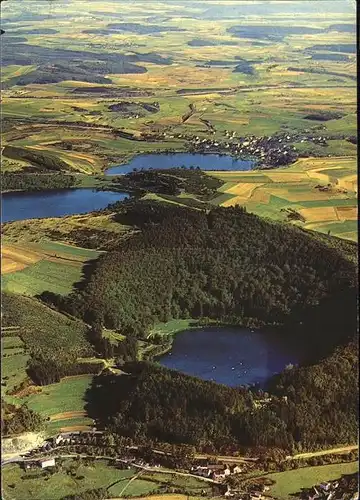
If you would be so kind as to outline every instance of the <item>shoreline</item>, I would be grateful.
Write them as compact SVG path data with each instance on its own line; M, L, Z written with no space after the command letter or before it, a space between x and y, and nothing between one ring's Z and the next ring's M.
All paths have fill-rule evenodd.
M190 330L196 330L218 328L223 328L246 329L258 331L267 325L253 326L247 326L238 324L234 324L212 320L208 323L201 323L201 319L198 320L194 319L190 321L189 325L185 325L174 329L167 334L163 334L164 338L166 335L166 344L151 344L150 348L141 355L138 360L141 361L157 362L160 357L168 353L172 349L174 340L177 335ZM150 339L151 331L147 338ZM268 325L269 328L275 325ZM197 324L191 325L192 322Z

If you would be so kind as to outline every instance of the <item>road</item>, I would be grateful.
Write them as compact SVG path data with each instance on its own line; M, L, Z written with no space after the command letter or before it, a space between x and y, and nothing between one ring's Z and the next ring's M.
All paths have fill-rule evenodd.
M189 473L183 472L179 472L174 470L164 469L160 467L156 467L144 466L126 461L127 460L117 459L119 461L131 467L139 469L144 472L152 472L166 474L177 475L191 477L215 484L220 484L219 482L214 480L210 478L204 477ZM114 457L110 456L90 456L86 454L75 454L67 454L51 455L51 458L59 459L62 458L73 458L77 457L86 458L91 458L97 460L114 460ZM39 460L42 458L26 458L19 456L1 462L1 466L11 463L17 462L18 463L31 462L35 460Z
M304 459L319 456L330 454L344 453L354 451L358 449L358 445L350 445L318 451L314 452L308 452L286 457L287 460L298 459ZM212 455L206 454L195 454L194 459L206 459L208 458L222 462L233 463L243 463L256 462L259 458L252 458L233 456ZM33 458L27 458L20 455L14 456L13 454L1 460L1 465L3 466L10 463L23 462L34 460ZM164 473L175 474L199 477L194 475L166 470L160 470ZM63 458L79 456L75 454L71 454L69 455L60 455L56 458L64 457ZM96 459L114 459L114 457L102 456L97 456ZM146 470L155 472L159 472L159 468L148 468ZM164 455L165 452L158 450L152 450L156 453ZM132 446L128 449L138 449L138 446ZM133 464L134 467L145 468L145 467ZM81 457L87 457L90 455L80 454ZM203 478L201 479L212 481L207 478ZM119 459L122 462L127 463L126 461Z
M227 456L215 455L195 454L194 457L196 459L201 459L199 460L210 458L221 462L238 463L244 463L255 462L259 459L257 458L240 457L236 456Z
M331 454L344 453L353 451L358 449L358 445L350 445L348 446L347 446L318 451L298 454L290 457L286 457L289 459L302 459Z

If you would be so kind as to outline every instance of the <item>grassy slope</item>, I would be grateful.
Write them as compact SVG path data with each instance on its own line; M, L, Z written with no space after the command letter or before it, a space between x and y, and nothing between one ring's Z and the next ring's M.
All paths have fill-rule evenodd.
M25 269L14 273L4 275L2 278L4 291L18 293L31 296L38 295L45 291L49 291L63 295L68 295L73 289L73 285L81 280L82 276L82 265L70 265L46 261L41 261Z
M27 238L31 237L31 228L36 231L39 221L27 225L28 221L23 221L18 224L14 223L7 227L4 232L7 233L7 229L10 228L10 236L4 235L3 244L3 250L8 260L16 264L26 263L26 268L13 272L2 274L3 291L11 292L31 296L38 295L45 291L49 291L63 295L69 294L73 289L74 284L80 282L83 276L83 267L85 263L98 257L101 253L94 250L76 247L58 242L44 241L38 243L28 242ZM24 234L22 223L29 230ZM28 258L30 254L34 256L31 263ZM40 240L42 236L40 232L36 235ZM12 244L15 239L16 245Z
M270 493L276 498L283 500L287 500L291 498L291 494L298 492L303 488L309 488L322 482L339 478L344 474L350 474L358 471L358 462L350 462L352 463L338 464L334 464L314 467L310 467L279 473L270 474L267 477L276 481L275 485L271 487Z
M7 498L15 500L28 500L35 498L39 500L60 500L63 496L82 492L88 489L103 487L108 489L108 498L117 498L122 494L131 497L147 496L158 491L161 486L166 484L176 488L184 488L195 496L187 497L196 500L201 497L201 491L208 488L207 484L202 481L191 478L159 473L144 474L134 469L121 471L110 466L103 460L98 460L91 466L77 464L75 460L65 459L60 471L50 476L48 480L40 479L29 479L31 472L26 473L28 479L24 480L25 475L18 465L10 464L3 469L3 491ZM157 500L185 500L184 496L168 494L154 497ZM65 473L73 466L76 471L76 478ZM85 479L77 479L82 475ZM130 482L135 476L136 478Z
M84 402L83 397L92 380L92 376L88 375L81 376L71 377L64 378L61 382L43 387L39 393L28 396L26 399L30 408L34 409L43 415L48 416L58 413L83 410L84 406Z
M113 483L122 479L130 478L135 475L133 470L121 471L111 467L108 467L105 461L97 461L95 467L80 465L77 469L77 476L85 476L82 480L74 478L66 474L65 470L75 463L70 460L66 460L63 466L63 470L52 475L48 481L36 479L31 479L23 480L24 474L18 465L10 465L3 469L3 477L4 481L3 486L6 498L11 498L15 500L29 500L35 498L38 500L59 500L66 495L80 493L88 489L106 487ZM9 484L15 484L15 488L9 488Z
M50 240L54 240L72 244L74 244L74 231L90 230L94 232L105 231L119 235L125 234L131 228L112 221L112 214L102 215L88 215L76 215L63 218L52 218L23 221L18 221L7 224L3 229L3 233L5 236L5 241L23 243L27 245L30 242L40 242L40 247L44 241L47 246ZM88 250L90 258L97 256L92 250ZM61 254L57 249L56 254ZM43 250L47 251L46 246ZM73 251L78 252L78 250Z
M10 391L28 378L26 371L27 363L29 356L25 349L47 354L56 352L60 349L76 356L88 355L92 352L91 347L87 340L87 328L81 321L70 318L51 309L32 298L5 294L2 298L3 316L3 335L7 335L2 339L3 353L2 378L7 377L6 386L2 388L2 393L7 401L12 401L16 404L21 404L24 400L4 393ZM83 405L81 394L79 404ZM78 384L84 384L84 380ZM53 393L56 397L57 392Z

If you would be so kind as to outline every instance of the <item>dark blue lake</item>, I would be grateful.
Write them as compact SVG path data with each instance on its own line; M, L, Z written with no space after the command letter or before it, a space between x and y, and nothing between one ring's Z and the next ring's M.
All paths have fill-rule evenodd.
M280 372L289 364L299 364L306 358L306 346L295 345L277 332L268 332L252 331L248 329L222 328L205 328L197 330L187 330L176 335L171 351L158 359L159 363L165 367L179 371L183 373L230 386L249 385L257 383L261 386L273 375Z
M1 216L2 222L6 222L27 219L53 217L58 217L75 214L80 214L104 208L109 204L129 197L129 194L107 191L96 191L92 189L68 189L64 190L46 190L35 192L18 192L4 193L2 196L2 205Z
M106 170L106 174L113 175L125 174L131 172L136 168L138 170L144 169L146 170L151 168L156 169L167 169L177 167L199 167L200 169L209 171L214 170L241 171L252 170L255 166L255 160L243 160L234 158L228 155L206 154L175 153L173 154L145 154L136 156L128 163L123 165L112 167Z

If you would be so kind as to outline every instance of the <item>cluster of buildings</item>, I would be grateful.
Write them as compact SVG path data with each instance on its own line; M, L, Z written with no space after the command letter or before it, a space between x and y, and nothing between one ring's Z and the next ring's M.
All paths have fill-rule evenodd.
M225 135L228 134L225 141L221 141L214 139L202 139L197 136L190 142L191 146L194 151L198 151L221 150L229 153L235 156L252 156L260 159L264 165L274 166L291 163L298 157L295 146L289 144L293 139L290 135L286 135L273 137L257 137L253 136L236 138L236 133L225 131Z
M357 474L351 474L353 475L344 476L338 480L324 482L309 489L303 490L298 498L305 500L359 500L359 496Z
M250 136L248 137L236 137L236 131L224 130L225 140L208 137L192 136L184 134L169 134L165 132L161 135L167 139L177 138L187 140L191 152L210 152L230 154L234 156L249 156L259 158L264 165L274 166L286 164L296 160L298 156L295 146L293 146L289 143L299 139L293 135L285 134L275 136L263 137ZM213 130L208 133L214 135L215 131ZM314 136L313 140L318 140Z
M237 465L232 465L232 466L221 464L210 464L208 465L200 465L192 466L189 472L196 475L219 481L224 479L232 474L237 474L242 472L242 469Z
M273 500L269 493L270 491L270 486L266 484L262 483L256 485L247 492L240 491L235 489L232 489L228 486L224 496L228 498L232 497L236 500Z

